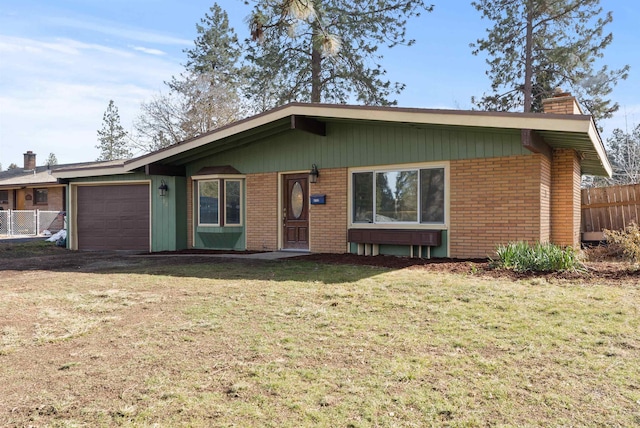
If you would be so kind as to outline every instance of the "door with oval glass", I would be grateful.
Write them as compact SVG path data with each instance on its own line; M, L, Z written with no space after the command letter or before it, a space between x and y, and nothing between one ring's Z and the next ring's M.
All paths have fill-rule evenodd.
M308 174L304 173L300 174L289 174L283 176L283 249L298 249L309 250L308 234L309 222Z

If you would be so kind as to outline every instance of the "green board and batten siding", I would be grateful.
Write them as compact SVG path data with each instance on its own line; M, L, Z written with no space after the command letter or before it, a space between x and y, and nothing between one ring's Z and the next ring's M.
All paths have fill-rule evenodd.
M93 177L86 177L70 180L70 184L81 183L89 185L93 183L103 185L111 183L116 184L121 183L150 181L151 211L151 251L160 251L182 249L187 247L186 177L150 176L140 173L133 174ZM161 179L165 181L169 188L166 196L160 197L157 190L161 183Z
M471 129L461 130L443 127L416 127L408 125L362 125L350 123L327 123L327 137L318 136L300 131L289 131L248 145L209 156L204 152L200 159L187 165L187 174L192 175L205 166L222 165L231 165L243 173L254 173L308 169L313 162L321 168L352 167L477 158L497 157L532 154L521 146L520 131L480 131Z

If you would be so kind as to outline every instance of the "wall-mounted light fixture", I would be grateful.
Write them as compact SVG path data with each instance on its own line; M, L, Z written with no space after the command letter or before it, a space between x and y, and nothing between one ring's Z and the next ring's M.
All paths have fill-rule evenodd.
M160 186L158 188L159 193L157 194L162 197L166 196L168 189L169 189L167 184L165 183L163 179L162 178Z
M313 164L312 167L311 171L309 173L309 181L312 183L316 183L319 175L319 172L316 164Z

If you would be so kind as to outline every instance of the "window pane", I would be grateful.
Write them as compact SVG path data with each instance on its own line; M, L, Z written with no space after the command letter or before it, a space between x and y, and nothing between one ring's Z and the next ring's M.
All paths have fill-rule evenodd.
M218 210L219 190L219 183L216 179L211 181L201 181L198 183L199 195L199 220L200 224L219 224Z
M0 203L8 203L8 190L0 190Z
M48 189L36 189L34 190L35 196L35 203L38 204L42 204L47 203L48 199Z
M365 172L363 173L353 173L353 192L354 196L353 205L353 222L373 223L373 172Z
M240 224L241 206L240 192L241 186L241 181L225 181L225 224Z
M376 222L418 222L417 207L417 179L418 175L417 171L395 171L391 172L382 172L376 173Z
M445 177L443 167L436 169L424 169L420 171L421 189L421 223L444 223L444 213Z

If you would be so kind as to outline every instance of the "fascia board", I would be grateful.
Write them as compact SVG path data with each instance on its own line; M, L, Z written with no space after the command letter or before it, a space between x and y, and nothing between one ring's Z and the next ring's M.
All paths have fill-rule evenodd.
M94 176L107 176L121 174L127 174L131 172L131 171L122 166L116 166L118 167L98 168L93 168L61 170L53 171L52 174L54 177L62 179L91 177Z

